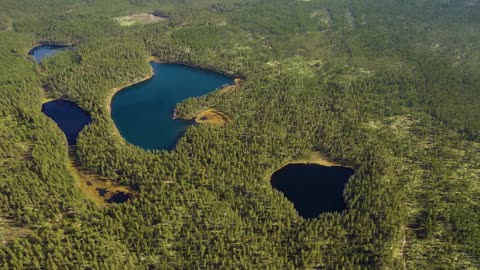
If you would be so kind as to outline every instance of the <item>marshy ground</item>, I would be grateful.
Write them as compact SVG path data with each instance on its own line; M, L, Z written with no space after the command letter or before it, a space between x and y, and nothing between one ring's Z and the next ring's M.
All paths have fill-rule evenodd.
M224 113L216 109L211 108L206 110L205 110L196 115L195 120L197 123L201 124L205 124L217 126L223 126L231 122L231 118L227 115Z

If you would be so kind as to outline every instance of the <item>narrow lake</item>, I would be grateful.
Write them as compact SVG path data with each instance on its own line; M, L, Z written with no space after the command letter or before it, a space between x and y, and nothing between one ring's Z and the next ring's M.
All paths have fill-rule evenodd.
M32 55L37 63L37 64L41 64L42 60L43 60L49 56L51 56L62 51L64 51L71 47L70 46L64 45L40 45L38 46L33 48L29 53L29 55Z
M120 134L130 143L146 149L169 150L173 149L179 139L194 122L176 119L172 119L174 109L176 104L190 97L196 97L204 95L225 85L234 85L233 78L214 72L179 64L163 64L151 62L155 76L150 79L126 88L117 93L112 99L111 108L111 115Z
M75 145L78 135L85 125L89 124L92 120L89 114L74 103L69 101L63 100L55 100L44 103L42 106L42 112L49 117L55 121L58 126L64 133L67 139L69 145Z
M350 177L354 174L354 170L350 168L337 166L330 167L314 164L289 164L274 173L271 178L271 183L274 188L282 192L294 205L300 216L304 218L317 218L321 213L328 212L340 212L346 208L343 196L343 190Z

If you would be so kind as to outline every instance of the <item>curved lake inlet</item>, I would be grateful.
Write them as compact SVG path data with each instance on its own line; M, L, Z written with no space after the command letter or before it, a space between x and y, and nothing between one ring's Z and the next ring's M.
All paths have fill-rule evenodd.
M343 196L344 187L350 177L354 174L354 170L350 168L337 166L330 167L314 164L289 164L274 173L271 178L271 183L274 188L282 192L294 205L300 216L304 218L315 218L324 212L340 212L346 208Z
M120 134L130 143L146 149L169 150L173 149L179 139L194 122L178 119L172 119L173 111L177 103L190 97L202 96L225 85L231 85L235 83L230 77L214 72L179 64L162 64L151 62L155 76L150 79L126 88L114 95L111 105L111 115Z
M70 101L62 100L55 100L44 103L42 106L42 112L49 117L55 121L58 126L64 133L67 139L69 145L75 145L78 135L85 125L89 124L92 120L89 114L74 103Z
M32 55L37 63L37 64L41 64L42 60L59 52L67 50L67 49L71 47L67 45L40 45L38 46L33 48L29 53L29 55Z

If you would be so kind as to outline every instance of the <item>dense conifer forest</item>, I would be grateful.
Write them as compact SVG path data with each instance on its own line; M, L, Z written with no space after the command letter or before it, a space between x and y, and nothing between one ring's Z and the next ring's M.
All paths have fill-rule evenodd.
M476 0L313 0L307 1L277 0L0 0L0 269L480 269L480 1ZM188 116L209 107L225 112L232 120L224 127L198 125L190 127L173 151L147 151L127 143L117 132L109 113L109 100L114 89L141 79L150 73L148 59L151 55L161 62L183 63L244 77L241 87L226 94L218 91L177 104L177 116ZM347 209L340 213L324 213L315 219L303 219L283 194L271 188L268 176L288 161L307 157L316 151L335 161L356 168L344 192ZM99 207L81 192L70 163L72 159L90 172L136 190L140 194L126 203ZM65 136L55 123L41 112L42 103L49 98L71 100L91 114L93 122L82 130L76 146L68 147ZM37 65L27 53L37 44L73 44L75 48L58 53ZM159 23L122 25L115 18L146 12L165 16Z

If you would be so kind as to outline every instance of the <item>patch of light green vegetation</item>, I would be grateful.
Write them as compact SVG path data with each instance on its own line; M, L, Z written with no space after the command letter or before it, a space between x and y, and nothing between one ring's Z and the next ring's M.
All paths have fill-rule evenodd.
M365 127L376 130L381 129L389 130L394 133L397 138L407 138L412 134L409 130L412 125L413 127L414 121L410 115L397 115L399 116L386 117L385 119L374 121L376 120L372 120L364 124Z
M253 49L249 46L243 46L239 44L235 44L234 48L233 46L233 51L236 52L241 52L250 51Z
M139 14L134 14L126 16L120 17L115 17L114 20L118 22L121 26L130 26L138 24L148 24L157 23L165 20L167 19L148 13L137 13Z
M353 15L350 10L346 9L344 15L346 23L346 27L350 30L354 28L356 20L354 16Z
M282 73L294 74L298 76L307 77L311 78L315 76L316 71L320 70L323 66L322 60L308 60L299 56L297 57L290 58L283 61L273 61L267 62L267 66L278 69Z
M117 17L113 19L115 20L122 26L131 26L137 24L138 24L138 22L127 17Z
M339 74L334 78L338 79L338 83L345 85L348 85L354 81L355 81L361 78L364 78L372 76L375 72L362 68L348 67L350 68L346 69L344 74Z
M327 62L321 59L316 59L310 60L300 56L289 58L282 61L279 60L266 62L266 65L271 68L275 69L278 74L286 74L297 77L309 78L318 77L323 77L325 82L330 81L334 81L339 84L344 86L349 85L353 82L361 78L371 77L375 73L364 68L353 67L345 64Z
M317 27L318 27L323 30L324 29L329 29L332 24L332 18L330 12L326 9L320 9L316 10L310 14L310 17L316 21Z
M13 22L12 18L8 16L1 14L0 15L0 31L8 31L12 30Z
M447 132L441 135L430 127L435 120L426 114L413 111L406 115L398 115L370 121L363 124L366 129L384 132L396 147L398 152L395 156L399 165L396 172L401 175L402 183L406 196L403 204L407 207L408 221L415 225L419 219L432 219L428 226L419 228L406 223L405 230L405 236L400 245L400 252L404 258L407 269L425 269L431 259L432 254L440 254L448 248L449 252L448 256L435 257L447 266L454 266L463 269L476 269L477 260L465 252L469 248L468 244L451 243L448 237L450 233L452 221L458 215L472 211L478 211L480 207L478 199L480 194L480 144L476 142L466 141L453 132ZM453 222L463 222L457 226L467 231L480 227L475 218L471 216L472 220L459 219ZM433 161L430 156L436 156L437 160ZM429 210L434 209L433 215ZM426 202L424 198L430 198Z

